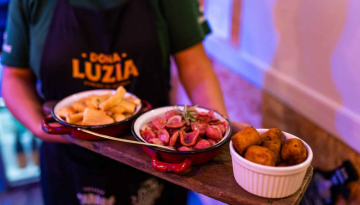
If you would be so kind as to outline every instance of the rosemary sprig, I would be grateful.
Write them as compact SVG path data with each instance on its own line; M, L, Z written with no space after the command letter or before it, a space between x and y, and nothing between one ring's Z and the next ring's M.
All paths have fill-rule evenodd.
M183 109L184 110L179 109L177 105L174 109L181 114L186 122L186 125L190 125L191 124L196 123L196 114L197 114L194 110L194 108L198 107L198 105L195 105L189 108L188 108L186 104L185 105Z

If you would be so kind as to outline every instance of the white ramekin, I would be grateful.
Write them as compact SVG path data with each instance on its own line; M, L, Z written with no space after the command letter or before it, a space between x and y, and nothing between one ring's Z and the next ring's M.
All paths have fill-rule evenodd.
M281 198L289 196L296 192L300 187L303 181L304 177L311 162L313 158L313 153L311 149L308 144L303 141L307 149L308 153L308 157L304 162L297 165L286 167L274 167L257 164L247 160L237 153L233 146L231 141L230 144L230 151L232 158L233 169L234 175L236 181L242 188L251 193L258 196L269 198ZM284 132L285 139L298 138L288 133ZM260 135L269 129L257 129Z

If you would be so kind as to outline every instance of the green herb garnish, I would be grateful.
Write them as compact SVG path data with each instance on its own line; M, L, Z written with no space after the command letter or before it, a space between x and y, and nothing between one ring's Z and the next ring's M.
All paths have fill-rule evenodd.
M188 108L186 104L185 105L183 109L184 110L180 110L176 105L174 109L181 114L185 121L186 121L186 125L188 125L196 123L196 116L197 112L194 111L194 108L198 107L198 105L195 105L189 108Z

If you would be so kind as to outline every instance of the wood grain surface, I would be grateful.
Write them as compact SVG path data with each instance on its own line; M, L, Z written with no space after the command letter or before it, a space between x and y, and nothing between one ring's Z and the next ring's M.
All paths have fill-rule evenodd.
M301 187L294 195L281 199L270 199L258 197L249 193L240 187L236 182L234 178L230 153L228 143L224 145L220 154L212 160L204 164L191 167L186 173L179 175L159 172L153 169L150 162L151 158L147 156L140 146L121 142L105 140L103 141L88 141L76 139L64 134L64 138L76 144L130 166L189 189L221 201L228 204L299 204L303 196L312 177L313 168L309 167ZM135 140L135 138L129 134L122 138Z

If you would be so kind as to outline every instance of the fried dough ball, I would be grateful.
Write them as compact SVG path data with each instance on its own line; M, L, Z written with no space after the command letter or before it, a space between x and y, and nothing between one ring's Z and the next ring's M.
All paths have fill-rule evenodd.
M285 162L291 165L295 165L301 163L305 161L307 157L307 151L305 146L303 142L300 140L296 138L294 138L286 140L282 147L281 152L281 159Z
M281 147L281 143L280 139L276 138L275 138L271 140L264 139L266 140L262 140L261 146L265 147L272 151L273 151L276 156L276 161L277 163L281 162L280 155Z
M262 134L261 133L261 138L263 139L268 136L272 138L274 138L276 135L280 140L282 145L285 141L285 137L283 133L280 129L276 128L272 128L270 129L266 132Z
M287 163L285 162L281 162L276 165L278 167L284 167L291 166Z
M261 139L259 134L255 128L251 127L247 127L245 128L234 135L233 135L231 140L232 140L233 145L237 152L241 155L243 155L246 149L252 145L260 145L261 143Z
M284 135L281 130L280 130L277 128L271 128L266 132L262 134L261 135L262 143L261 141L261 146L265 147L269 149L275 153L277 159L276 162L278 163L281 161L280 156L281 147L284 142Z
M244 157L248 160L258 164L270 166L275 166L276 162L276 155L270 150L268 148L255 145L251 146L246 150Z

